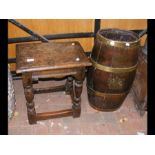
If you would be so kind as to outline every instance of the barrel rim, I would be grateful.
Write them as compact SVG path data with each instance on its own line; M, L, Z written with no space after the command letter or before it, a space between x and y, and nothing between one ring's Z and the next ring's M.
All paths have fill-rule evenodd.
M141 39L135 32L128 30L119 29L115 28L111 28L109 29L100 29L97 33L96 37L105 43L111 46L118 47L116 46L121 47L128 47L135 46L139 44L140 46L140 39ZM106 37L101 34L102 31L120 31L129 33L133 35L137 38L135 41L120 41L112 39L110 39Z

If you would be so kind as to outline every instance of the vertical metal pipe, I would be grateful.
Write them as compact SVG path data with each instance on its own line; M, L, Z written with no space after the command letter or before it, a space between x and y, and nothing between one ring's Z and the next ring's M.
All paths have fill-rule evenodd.
M101 23L101 19L95 19L95 23L94 30L95 38L96 36L96 34L100 28Z

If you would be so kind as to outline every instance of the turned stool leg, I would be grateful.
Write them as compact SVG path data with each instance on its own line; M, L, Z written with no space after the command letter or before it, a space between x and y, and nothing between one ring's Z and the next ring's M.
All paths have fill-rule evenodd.
M67 95L71 94L73 87L73 79L70 75L68 78L67 76L67 80L65 86L65 90L66 94L69 94Z
M26 107L27 105L27 111L28 119L30 124L35 124L36 122L36 114L34 100L33 102L34 96L32 82L32 74L30 73L23 73L22 78L24 90L26 101L27 99Z
M75 81L73 93L73 100L72 98L73 102L73 107L72 105L73 113L73 117L79 117L81 112L81 95L83 86L84 74L85 76L84 71L85 70L81 70L75 77Z

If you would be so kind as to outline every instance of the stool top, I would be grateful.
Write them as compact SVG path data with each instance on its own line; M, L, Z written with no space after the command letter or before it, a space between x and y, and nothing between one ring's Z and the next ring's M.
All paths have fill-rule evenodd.
M56 42L54 43L35 43L17 44L16 47L17 52L16 55L16 63L17 67L16 72L19 73L27 72L40 71L46 70L61 69L73 68L91 66L91 63L87 57L84 53L84 51L79 42Z

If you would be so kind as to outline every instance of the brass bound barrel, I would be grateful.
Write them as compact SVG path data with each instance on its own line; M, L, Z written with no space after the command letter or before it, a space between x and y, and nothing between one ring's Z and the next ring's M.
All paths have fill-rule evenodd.
M138 58L138 54L141 49L140 46L140 40L139 36L135 33L131 31L116 29L102 29L97 32L94 46L90 58L92 62L92 66L88 68L87 77L87 83L88 97L90 105L94 108L98 110L105 111L113 111L117 109L121 106L129 91L132 85L135 75L137 66Z

